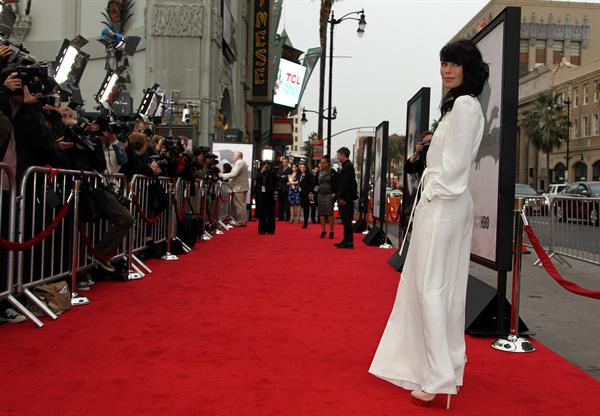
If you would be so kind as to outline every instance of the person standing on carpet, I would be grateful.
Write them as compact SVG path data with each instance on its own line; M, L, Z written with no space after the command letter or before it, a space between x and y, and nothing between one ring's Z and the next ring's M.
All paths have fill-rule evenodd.
M300 205L303 211L303 229L307 229L310 215L310 199L315 187L314 178L306 163L302 162L299 164L300 172L299 186L300 192Z
M283 156L281 160L281 166L277 169L277 174L279 182L278 197L278 217L279 221L288 221L290 218L290 210L288 192L288 176L291 172L291 168L289 165L289 159L287 156Z
M336 181L335 170L331 169L329 156L325 155L319 162L319 172L317 176L317 199L318 211L321 227L321 233L320 238L323 239L326 237L326 222L329 222L329 239L334 239L334 217L333 212L335 197Z
M299 185L300 173L298 164L292 163L290 174L288 176L288 199L290 207L290 218L289 222L290 224L294 222L297 224L299 223L300 207L300 192Z
M337 179L337 191L336 195L338 203L339 212L344 230L344 239L339 243L335 244L336 248L353 249L353 232L352 223L354 207L354 202L358 197L357 184L354 166L349 159L350 151L347 147L342 147L337 152L338 159L342 165L340 172Z
M278 179L272 171L269 162L263 161L260 166L260 170L255 183L256 207L256 216L258 219L258 230L259 234L275 234L275 208L274 195L278 185Z
M240 227L245 227L247 222L247 205L246 203L247 193L249 189L248 184L248 165L244 162L242 152L234 152L234 165L230 173L219 173L219 177L225 180L229 180L229 185L233 194L233 204L235 219Z
M316 199L316 186L317 178L319 171L319 167L318 165L313 167L312 172L314 182L315 186L314 192L309 196L310 208L310 217L311 221L314 225L318 223L317 217L317 213L318 207Z
M440 71L446 93L441 102L441 120L434 134L427 156L427 167L422 176L423 192L415 211L412 236L393 308L369 370L370 373L405 389L412 390L413 403L420 406L428 406L438 393L448 395L447 408L450 403L450 395L455 395L462 384L466 358L465 335L465 305L473 223L473 202L468 188L470 172L481 142L484 128L484 117L477 97L481 94L489 74L489 69L476 45L471 40L459 40L444 46L440 53Z

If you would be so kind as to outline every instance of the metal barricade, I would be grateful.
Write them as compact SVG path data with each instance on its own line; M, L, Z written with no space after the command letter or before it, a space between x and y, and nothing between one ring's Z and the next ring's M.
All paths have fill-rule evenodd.
M129 186L130 212L134 219L134 224L129 234L128 245L128 267L131 273L140 274L132 277L139 278L145 275L142 269L151 274L152 270L135 255L145 249L150 242L157 244L164 242L168 244L167 253L170 257L170 240L173 224L172 218L173 210L172 198L173 192L173 187L171 179L167 177L147 177L143 175L134 175ZM164 197L166 198L164 211L157 213L154 206L155 198L159 198L156 191L165 193Z
M0 163L0 238L7 244L7 248L0 248L0 300L8 300L22 314L40 328L44 324L34 315L20 302L15 298L17 279L15 279L15 251L11 249L10 245L15 242L17 218L17 186L15 177L11 169L7 164Z
M232 208L232 194L231 189L228 184L224 182L220 182L218 187L217 196L218 202L217 207L217 216L216 220L218 225L225 230L229 230L233 228L229 223L231 218Z
M560 195L550 199L551 229L550 233L552 240L548 246L544 245L551 256L560 255L595 264L600 265L600 197L573 197ZM557 257L559 261L564 259Z

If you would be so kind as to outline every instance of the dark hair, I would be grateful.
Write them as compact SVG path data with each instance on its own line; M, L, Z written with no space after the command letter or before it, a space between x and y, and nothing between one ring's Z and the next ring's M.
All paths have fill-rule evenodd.
M489 76L489 65L483 61L481 53L473 41L466 39L459 39L459 40L446 44L440 52L440 62L449 62L462 65L463 69L463 81L461 85L446 92L440 105L442 117L448 112L452 110L455 99L463 95L469 95L476 97L480 95Z
M343 148L338 149L337 153L339 154L343 154L346 158L349 158L350 154L350 150L346 147L341 147Z
M328 164L332 164L331 163L329 155L324 155L321 160L325 160Z
M422 133L421 132L420 139L422 139L427 136L429 135L433 135L433 132L428 130Z

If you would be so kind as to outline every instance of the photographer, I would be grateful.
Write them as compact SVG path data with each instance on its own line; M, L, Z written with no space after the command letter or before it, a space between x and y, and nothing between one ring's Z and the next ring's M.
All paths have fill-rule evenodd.
M10 165L14 166L17 182L20 181L26 169L30 166L43 166L49 164L53 158L53 149L52 144L54 137L42 113L42 107L39 102L40 93L31 93L28 86L24 85L17 72L18 67L13 66L6 69L0 73L0 81L2 85L0 89L0 111L10 120L12 127L12 134L3 151L2 160L7 160Z
M133 224L134 220L129 211L119 200L108 182L93 189L82 187L80 198L82 204L80 208L85 206L85 201L89 201L92 205L92 209L95 215L89 220L104 219L110 224L108 230L94 248L98 255L96 259L101 268L108 272L115 272L115 268L106 257L112 256ZM68 108L62 108L61 111L64 136L57 139L55 145L58 149L57 153L61 155L60 160L68 162L68 166L58 166L75 170L90 171L101 173L107 171L107 165L104 152L104 145L99 137L89 135L90 131L96 129L89 124L85 129L76 129L77 121L74 117L74 112Z
M121 167L121 172L125 174L128 180L130 181L134 175L138 174L150 177L155 176L159 176L161 173L161 167L157 161L161 158L155 159L151 159L147 156L148 140L144 134L134 132L128 136L128 145L127 149L128 163Z
M274 196L275 192L278 187L278 179L271 166L270 162L264 161L260 163L260 169L255 181L256 209L256 216L258 219L258 230L259 234L275 234L276 223L275 220L275 203Z
M104 154L108 173L116 173L120 172L122 166L128 164L128 157L125 149L123 143L118 140L116 135L108 129L101 132L102 136L102 141L104 148Z
M424 131L420 137L420 141L416 143L415 153L406 161L405 166L405 173L410 174L417 174L417 180L421 180L420 179L426 167L426 160L427 154L429 147L433 134L431 131Z
M192 158L186 152L186 147L187 139L183 137L171 138L173 137L162 138L158 143L157 149L164 167L162 170L162 174L173 178L183 178L187 180L193 180Z

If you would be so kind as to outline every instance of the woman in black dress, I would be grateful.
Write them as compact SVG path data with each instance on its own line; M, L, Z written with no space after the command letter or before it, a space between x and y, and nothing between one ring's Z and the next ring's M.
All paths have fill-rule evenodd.
M317 178L317 198L318 210L321 226L321 233L320 238L325 238L326 234L326 222L329 222L329 227L330 231L329 238L334 239L334 220L333 209L336 190L335 192L335 171L330 166L330 160L328 156L324 156L319 163L319 172Z
M300 204L303 210L303 227L301 228L307 229L310 216L310 195L313 194L314 189L315 185L314 178L306 163L303 162L299 164L300 172L299 186L300 192Z
M262 161L259 172L255 181L256 215L258 219L258 230L260 234L275 234L275 206L274 195L279 181L273 172L269 163Z

